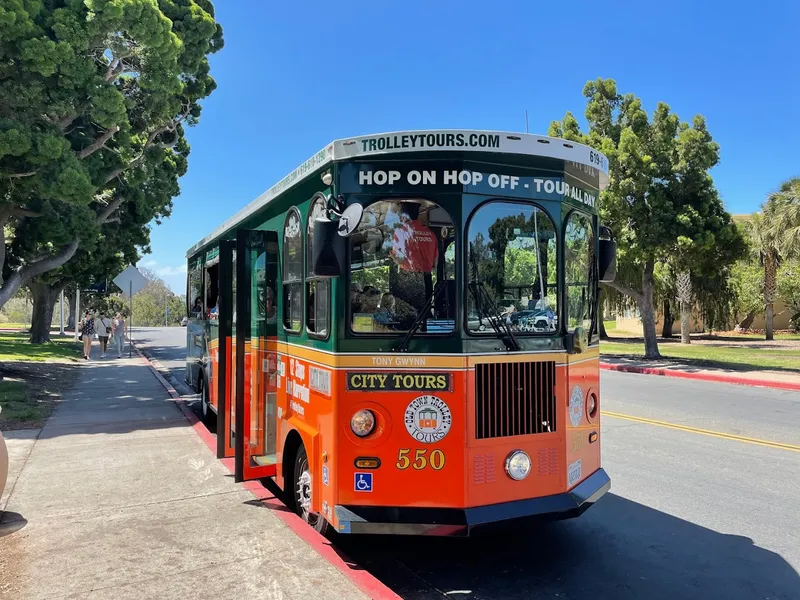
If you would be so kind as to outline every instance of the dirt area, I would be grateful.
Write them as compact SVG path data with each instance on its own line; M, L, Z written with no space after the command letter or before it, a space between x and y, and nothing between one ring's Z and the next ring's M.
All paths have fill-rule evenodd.
M50 415L63 394L72 384L77 372L75 362L48 362L6 361L0 364L0 374L5 382L24 382L26 398L25 402L27 410L21 410L18 403L15 410L3 410L0 414L0 430L5 431L36 428L40 428ZM20 414L29 416L20 418Z

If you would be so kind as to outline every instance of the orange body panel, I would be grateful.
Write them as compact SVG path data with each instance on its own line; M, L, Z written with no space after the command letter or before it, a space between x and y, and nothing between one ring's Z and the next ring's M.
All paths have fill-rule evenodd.
M276 447L278 459L278 484L284 486L281 467L283 446L290 431L298 431L306 447L312 472L312 507L336 525L331 508L336 505L358 505L466 508L563 493L600 468L599 409L591 421L585 412L589 393L599 396L598 355L596 349L575 356L562 353L515 355L513 361L557 360L555 384L558 425L555 432L481 440L475 440L474 364L482 358L463 357L447 359L450 368L442 368L442 357L432 357L432 364L411 368L369 366L370 358L326 353L270 341L265 357L275 356L277 401ZM450 389L434 391L364 391L347 389L347 378L354 373L379 373L388 375L450 373ZM433 396L447 403L451 419L449 432L436 442L416 441L406 428L407 409L419 396ZM526 451L533 461L532 476L522 481L514 481L505 474L504 464L509 452L519 449ZM376 432L365 438L357 438L350 429L350 415L364 407L377 414ZM373 472L373 490L369 492L355 490L355 472ZM417 427L435 427L439 414L417 411ZM356 468L354 462L358 457L379 458L381 467L371 471ZM582 401L571 419L570 398L577 385ZM572 481L568 481L569 465L573 465ZM497 355L493 360L503 362L507 357ZM323 467L326 471L327 483L323 482ZM598 434L590 444L591 433ZM580 459L580 472L574 469Z

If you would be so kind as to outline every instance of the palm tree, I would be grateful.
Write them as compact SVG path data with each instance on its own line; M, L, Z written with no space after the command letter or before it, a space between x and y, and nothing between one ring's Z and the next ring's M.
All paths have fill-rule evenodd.
M775 229L771 220L771 208L769 200L763 205L762 212L753 214L750 220L745 222L745 226L750 239L752 255L758 259L764 270L764 276L763 297L766 310L766 340L773 340L773 327L774 303L777 284L777 273L780 257Z
M774 302L777 286L777 272L781 259L800 255L800 178L794 178L783 183L778 191L771 194L762 206L762 211L753 215L750 221L745 223L749 235L754 258L758 258L764 269L764 302L766 310L766 340L773 340L773 320Z
M778 191L770 195L767 202L770 207L772 227L773 227L779 253L786 258L796 257L800 256L800 178L794 178L783 183Z

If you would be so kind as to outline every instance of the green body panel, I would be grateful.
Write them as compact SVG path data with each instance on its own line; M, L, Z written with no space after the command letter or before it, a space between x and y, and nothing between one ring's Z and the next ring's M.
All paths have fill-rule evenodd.
M279 312L277 335L280 341L334 352L385 353L394 351L404 334L392 334L383 336L350 333L347 321L349 284L347 274L332 281L329 337L322 340L307 333L305 323L305 305L303 309L304 322L299 334L287 333L282 326L282 280L283 230L287 210L296 205L301 215L304 256L306 247L307 217L311 197L316 191L343 197L348 205L357 202L365 206L382 199L401 198L423 198L439 204L452 218L456 232L456 301L457 311L455 331L450 334L426 335L417 333L410 341L407 352L420 354L506 352L502 341L493 336L483 337L467 334L464 325L466 270L466 230L469 217L477 206L494 199L534 203L551 216L558 233L558 333L518 337L522 351L563 350L565 333L564 256L564 226L570 213L575 209L591 217L594 230L598 228L597 213L598 183L578 165L555 159L524 155L454 152L418 152L406 155L396 154L386 158L374 157L334 162L308 174L299 182L271 200L236 228L277 231L280 249L276 295ZM405 179L410 170L456 170L513 176L530 183L528 190L493 190L483 186L426 186L360 186L353 174L360 169L399 170ZM562 197L535 190L534 179L549 179L565 180L578 195ZM217 255L219 239L236 239L236 230L232 228L188 257L189 266L204 256L208 259ZM329 169L333 175L332 186L323 185L320 175Z

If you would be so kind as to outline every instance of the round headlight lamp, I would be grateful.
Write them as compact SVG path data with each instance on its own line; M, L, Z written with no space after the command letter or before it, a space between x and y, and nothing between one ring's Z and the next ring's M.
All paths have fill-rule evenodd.
M361 409L354 413L351 419L350 426L353 433L360 437L364 437L370 434L374 430L376 422L375 416L372 411L365 409Z
M514 480L519 481L524 479L530 474L532 464L529 455L523 451L519 450L516 450L510 453L505 462L505 469L508 476Z

